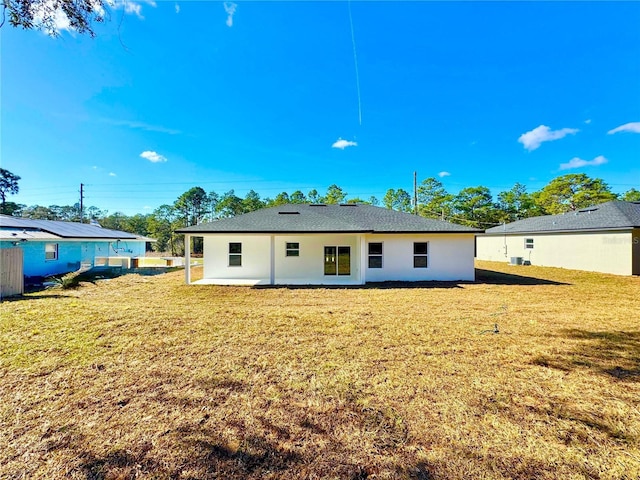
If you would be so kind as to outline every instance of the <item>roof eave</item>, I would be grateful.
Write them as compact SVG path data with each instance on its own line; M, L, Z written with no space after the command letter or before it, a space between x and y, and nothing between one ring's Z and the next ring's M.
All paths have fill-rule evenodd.
M324 234L328 233L335 234L362 233L371 233L371 230L320 230L316 231L302 230L230 230L197 230L181 229L175 231L175 233L188 234L195 234L193 235L202 234L284 234L282 235L291 234Z
M579 229L568 229L546 230L526 230L510 231L486 232L482 235L491 236L498 236L508 234L516 235L519 234L538 234L561 233L588 233L612 231L629 231L640 227L628 226L623 227L603 227Z
M203 230L194 230L183 229L174 231L175 233L196 235L203 234L222 234L226 235L241 234L276 234L283 235L306 234L397 234L475 234L482 233L482 230L396 230L390 231L370 230L320 230L316 231L302 230L247 230L237 231L227 230L223 231Z

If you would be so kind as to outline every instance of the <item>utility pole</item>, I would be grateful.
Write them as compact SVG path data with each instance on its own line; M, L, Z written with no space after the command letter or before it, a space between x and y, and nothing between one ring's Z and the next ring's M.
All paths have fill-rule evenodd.
M414 206L413 210L415 215L418 215L418 209L417 190L417 173L418 172L414 171L414 183L413 181L414 187Z
M84 195L83 188L84 186L82 182L80 185L80 197L79 208L80 212L79 213L80 219L80 223L83 223L83 201Z

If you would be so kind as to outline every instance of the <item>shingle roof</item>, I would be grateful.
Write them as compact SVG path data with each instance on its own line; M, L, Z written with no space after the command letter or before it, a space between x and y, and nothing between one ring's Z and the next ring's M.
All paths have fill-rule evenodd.
M501 226L494 227L486 230L485 234L526 233L558 232L565 231L585 231L614 230L636 228L640 228L640 202L612 201L564 214L534 217L521 220Z
M176 232L193 234L202 233L467 233L480 232L482 231L444 221L425 218L384 208L360 204L327 205L321 204L287 204L259 210L234 217L180 229Z
M121 231L106 229L95 225L72 222L45 220L37 220L8 216L4 215L0 215L0 228L4 229L8 228L28 230L37 230L53 234L63 238L72 239L82 238L91 239L109 239L132 240L141 240L152 241L152 239L147 239L131 233Z

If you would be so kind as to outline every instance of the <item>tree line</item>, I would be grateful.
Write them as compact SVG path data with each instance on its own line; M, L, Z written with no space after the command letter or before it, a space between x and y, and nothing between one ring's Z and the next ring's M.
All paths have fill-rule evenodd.
M173 231L184 227L235 216L263 208L285 204L322 203L330 204L359 203L383 206L387 208L483 229L496 225L534 216L563 213L612 200L640 201L640 191L632 188L621 195L613 193L608 185L601 179L593 179L584 174L569 174L555 178L538 191L528 192L525 185L517 183L510 189L499 193L495 199L486 186L467 187L454 194L447 191L442 182L434 177L424 179L417 186L417 212L414 207L413 195L401 188L388 190L382 199L349 197L347 192L336 184L329 186L323 196L315 189L305 193L299 190L289 193L284 191L272 198L263 198L252 189L243 197L236 195L234 189L222 194L213 191L207 192L199 186L193 187L182 194L171 204L163 204L148 214L126 215L120 212L110 213L93 206L84 209L82 216L78 204L67 206L27 206L6 201L6 194L17 194L19 177L5 170L0 173L1 212L5 214L34 219L77 221L96 221L104 228L126 231L158 239L152 246L154 250L179 255L184 254L184 238ZM193 252L201 252L201 240L194 239Z

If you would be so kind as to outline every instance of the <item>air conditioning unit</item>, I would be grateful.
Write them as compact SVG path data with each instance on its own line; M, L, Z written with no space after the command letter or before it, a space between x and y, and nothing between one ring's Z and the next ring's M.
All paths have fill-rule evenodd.
M510 257L510 261L509 264L512 265L522 265L523 263L523 257Z

